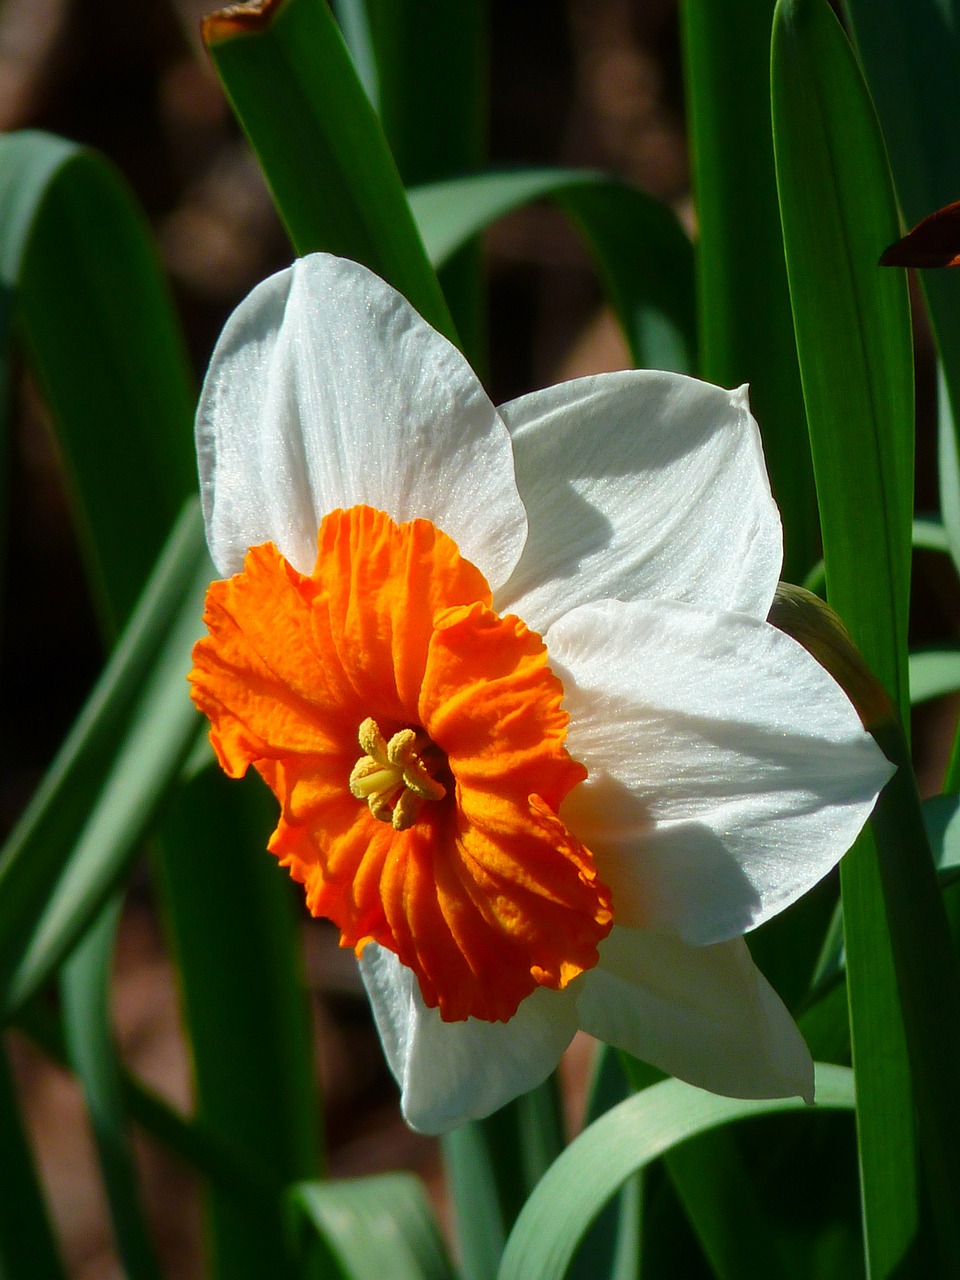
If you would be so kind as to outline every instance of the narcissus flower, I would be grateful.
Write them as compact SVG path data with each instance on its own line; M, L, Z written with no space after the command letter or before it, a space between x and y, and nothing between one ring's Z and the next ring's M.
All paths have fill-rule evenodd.
M547 1077L578 1026L696 1085L742 1097L813 1095L811 1058L789 1014L752 962L742 935L786 907L834 866L860 830L890 769L839 687L798 644L766 623L781 565L781 532L747 398L676 374L629 372L579 379L494 408L462 356L389 287L358 264L316 254L259 285L230 319L214 354L197 417L201 488L211 555L226 579L212 584L191 682L222 767L233 777L253 766L275 792L282 811L269 847L305 887L310 911L336 921L344 946L355 949L408 1122L433 1133L486 1114Z

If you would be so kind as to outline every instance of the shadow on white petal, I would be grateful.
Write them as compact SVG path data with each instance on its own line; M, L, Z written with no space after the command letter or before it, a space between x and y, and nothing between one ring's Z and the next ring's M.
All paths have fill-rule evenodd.
M721 942L755 927L787 907L827 873L854 842L892 770L842 690L805 650L784 634L742 614L712 613L667 601L608 601L570 611L545 636L553 669L564 683L564 706L570 716L566 747L588 770L588 780L566 798L561 817L595 855L601 874L613 890L618 922L660 928L698 946Z
M516 1015L507 1023L490 1023L471 1018L463 1022L443 1023L437 1010L425 1007L414 975L389 951L375 944L367 945L359 963L389 1065L401 1089L401 1106L406 1121L417 1131L432 1134L444 1133L471 1119L480 1119L542 1082L550 1074L578 1027L573 996L540 988L521 1003Z
M497 608L515 611L540 632L572 606L605 598L662 598L741 610L759 618L767 614L779 576L782 548L779 515L770 493L757 426L751 416L744 389L732 393L697 380L665 372L633 370L573 380L502 405L500 410L514 441L518 485L529 515L530 533L520 563L496 600Z
M568 795L561 808L562 821L592 851L601 880L612 890L616 919L620 925L649 928L671 927L689 920L712 941L738 936L752 929L763 914L763 900L736 857L712 827L695 820L657 821L652 814L653 797L634 792L617 779L600 770Z
M813 1102L813 1065L809 1051L788 1011L754 964L742 939L706 947L690 947L674 936L617 927L602 945L600 966L585 975L578 987L577 1006L583 1030L689 1083L728 1096L750 1098L799 1096Z

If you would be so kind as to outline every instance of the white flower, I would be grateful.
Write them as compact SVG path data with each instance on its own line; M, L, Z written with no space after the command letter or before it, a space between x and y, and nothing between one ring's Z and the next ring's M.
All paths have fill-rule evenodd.
M311 908L331 911L359 960L408 1122L434 1133L490 1112L547 1077L578 1026L694 1084L739 1097L813 1095L812 1060L788 1012L752 962L742 935L785 908L831 869L857 836L891 770L839 687L800 646L765 622L781 568L781 533L747 396L667 373L629 372L581 378L494 408L462 356L377 277L351 262L315 254L261 284L236 311L215 348L196 427L203 503L213 561L231 581L211 587L208 639L198 644L193 696L213 721L212 739L229 773L254 763L279 796L283 816L270 846L306 885Z

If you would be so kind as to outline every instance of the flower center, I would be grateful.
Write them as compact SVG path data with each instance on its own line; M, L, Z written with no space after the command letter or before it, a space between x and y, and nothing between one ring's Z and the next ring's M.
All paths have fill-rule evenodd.
M317 565L309 576L296 570L271 543L249 550L243 572L210 587L205 616L210 635L196 644L191 682L194 701L211 719L211 741L226 772L238 777L252 764L275 792L282 810L269 847L305 886L309 910L337 922L343 944L360 953L373 943L392 951L416 976L423 1002L447 1021L506 1021L538 986L561 990L598 961L598 944L612 928L612 896L598 876L593 856L559 818L560 805L587 772L564 748L567 724L561 682L551 670L544 640L516 617L495 612L489 585L446 534L424 519L397 524L382 512L360 506L328 513L319 528Z
M349 786L351 794L359 800L366 800L371 814L378 820L389 824L397 831L405 831L414 824L425 801L439 801L446 795L446 787L430 773L424 757L436 757L441 755L424 733L408 728L400 730L387 741L373 718L368 717L361 724L358 735L359 743L365 754L359 758L350 775Z

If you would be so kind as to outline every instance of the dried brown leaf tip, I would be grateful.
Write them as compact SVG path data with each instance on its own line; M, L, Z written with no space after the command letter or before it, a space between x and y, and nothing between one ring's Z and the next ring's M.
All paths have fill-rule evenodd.
M938 210L922 220L905 236L885 249L879 260L881 266L900 266L922 268L960 266L960 200Z
M268 27L283 4L285 0L249 0L249 2L230 5L203 18L201 27L204 43L208 45L239 35L254 33Z

